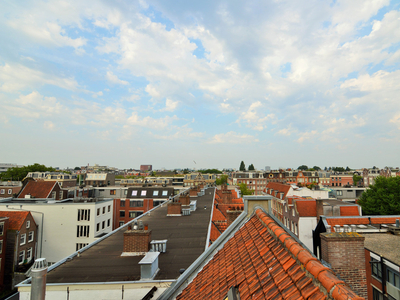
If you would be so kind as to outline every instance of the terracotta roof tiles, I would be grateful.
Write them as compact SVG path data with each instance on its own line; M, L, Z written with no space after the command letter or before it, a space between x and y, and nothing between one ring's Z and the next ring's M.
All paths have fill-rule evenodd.
M30 194L32 197L37 198L45 198L49 197L50 193L55 185L59 183L52 181L29 181L26 185L22 190L18 196L18 198L25 198L26 195Z
M25 211L0 211L0 217L5 217L9 218L9 230L17 230L19 231L23 225L27 217L30 213L31 212Z
M300 217L315 217L317 216L316 201L314 200L295 200L295 205L299 214Z
M343 216L359 216L359 211L357 206L341 206L340 209L340 215Z
M258 208L255 214L235 233L203 268L186 288L178 295L177 299L224 299L232 286L236 286L241 299L327 299L327 293L332 293L334 299L361 299L328 268L323 265L265 213Z
M392 216L360 216L356 216L334 217L326 217L327 224L331 226L332 232L334 232L334 226L337 225L343 226L344 225L369 225L370 223L374 225L381 224L395 224L396 220L400 217Z

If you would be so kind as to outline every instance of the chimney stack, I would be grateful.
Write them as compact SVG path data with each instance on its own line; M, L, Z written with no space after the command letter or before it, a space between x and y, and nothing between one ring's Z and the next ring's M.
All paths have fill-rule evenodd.
M342 279L361 297L367 298L367 286L365 260L364 239L366 238L355 232L334 232L332 233L321 233L321 258L330 264L333 271Z
M178 201L171 201L173 202L169 202L167 206L167 216L181 216L182 214L182 203Z
M234 207L230 206L227 211L227 226L228 228L243 211L244 210L243 206L241 207Z
M124 239L123 252L122 256L136 256L143 255L150 250L151 235L151 230L147 229L143 228L143 225L140 229L136 224L133 229L126 230L124 233ZM147 228L147 224L146 227Z
M316 203L317 217L317 222L319 222L320 216L323 215L324 215L323 202L323 200L321 199L316 199Z

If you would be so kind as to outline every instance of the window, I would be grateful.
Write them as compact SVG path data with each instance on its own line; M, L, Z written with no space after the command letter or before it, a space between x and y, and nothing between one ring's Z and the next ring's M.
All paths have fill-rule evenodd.
M100 214L100 208L98 208L97 211L97 216L101 215Z
M30 231L28 237L28 242L32 242L34 239L34 231Z
M125 217L125 211L120 211L120 217Z
M30 223L29 219L26 223L26 228L29 229L30 227Z
M62 200L63 198L63 193L62 189L59 193L59 199Z
M26 234L21 234L20 241L20 245L24 245L26 242Z
M119 223L119 227L124 225L124 221L120 221Z
M102 214L105 214L105 207L106 209L105 205L102 209Z
M168 195L168 191L162 191L162 196L167 196Z
M1 222L0 225L0 236L3 235L4 231L4 222Z
M146 190L142 190L141 192L141 196L146 196L147 192Z
M56 199L56 191L53 191L51 195L51 198Z
M131 218L135 218L143 214L143 212L141 211L130 211L129 213L129 217Z
M387 281L393 285L394 286L400 289L400 274L392 269L391 268L387 268Z
M124 191L124 195L127 195L128 190L126 188Z
M105 221L102 221L102 229L106 228L105 227Z
M96 227L96 231L99 231L100 229L100 223L97 223Z
M5 189L1 189L0 192L0 194L5 194Z
M115 190L110 190L110 195L116 195L116 190L114 189Z
M23 264L25 259L25 252L24 250L19 252L18 260L18 264Z
M27 251L27 256L26 254L27 258L27 262L30 262L32 259L32 248L28 248Z
M338 190L337 192L337 196L342 196L343 195L343 191Z
M76 243L76 251L77 251L83 248L89 244L87 243Z
M373 288L373 300L384 300L382 293L380 293L377 289Z
M88 209L78 209L78 221L90 221L90 210Z
M159 192L160 191L157 190L153 191L153 196L158 196Z
M372 275L378 278L378 279L382 279L382 268L381 264L377 259L371 258L371 262Z
M12 193L12 189L8 189L8 194L11 195Z
M125 207L125 200L120 200L120 207Z
M111 210L111 205L108 205L108 212L112 211Z
M89 237L89 225L84 226L80 225L78 225L77 228L77 237Z
M130 202L130 207L143 207L143 201L137 200L138 201L132 200Z
M3 240L0 240L0 255L2 252L3 244Z
M137 196L137 190L133 190L132 192L132 196Z
M108 219L107 222L107 227L110 227L110 219Z

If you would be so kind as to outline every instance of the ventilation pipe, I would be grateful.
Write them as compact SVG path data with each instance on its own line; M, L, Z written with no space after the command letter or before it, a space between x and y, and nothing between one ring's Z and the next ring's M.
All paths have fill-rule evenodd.
M31 295L30 299L33 300L45 300L46 286L47 266L47 262L45 258L40 258L36 260L35 260L34 264L31 270L31 275L32 279L31 284Z

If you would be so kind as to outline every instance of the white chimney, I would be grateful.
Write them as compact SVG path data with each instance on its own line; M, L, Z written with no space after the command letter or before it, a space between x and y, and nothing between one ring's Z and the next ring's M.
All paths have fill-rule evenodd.
M45 258L40 258L36 260L35 260L34 264L31 270L31 275L32 279L31 284L31 295L30 299L33 300L45 300L46 286L47 266L47 262Z

